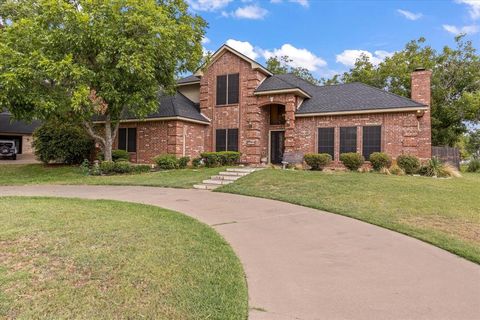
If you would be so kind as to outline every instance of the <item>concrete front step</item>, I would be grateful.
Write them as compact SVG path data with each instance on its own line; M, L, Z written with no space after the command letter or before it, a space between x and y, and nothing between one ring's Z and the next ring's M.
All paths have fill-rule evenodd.
M195 189L208 190L212 190L217 188L221 186L222 185L214 185L202 184L198 184L193 186Z
M229 172L248 173L246 174L251 173L255 171L255 168L228 168L226 170Z
M216 180L227 180L234 181L242 177L243 176L233 175L223 175L219 174L221 175L215 175L211 177L211 179Z
M226 176L245 176L249 174L250 173L243 172L239 172L223 171L225 172L220 172L219 175Z
M210 179L206 180L203 180L202 183L205 184L220 185L224 185L229 184L234 182L235 181L216 179Z

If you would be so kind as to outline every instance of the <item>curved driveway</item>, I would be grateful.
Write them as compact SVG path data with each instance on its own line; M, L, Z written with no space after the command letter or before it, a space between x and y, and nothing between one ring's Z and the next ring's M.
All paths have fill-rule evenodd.
M18 187L0 187L0 195L36 195L120 200L150 204L182 212L214 227L231 244L243 263L247 277L249 292L250 320L318 319L480 319L480 267L459 257L415 239L346 217L277 201L205 191L144 187L90 186L22 186Z

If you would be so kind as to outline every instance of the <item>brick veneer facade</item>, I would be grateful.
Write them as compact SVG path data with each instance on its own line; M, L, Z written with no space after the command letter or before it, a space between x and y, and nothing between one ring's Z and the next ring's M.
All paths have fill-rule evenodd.
M317 133L319 127L335 127L335 151L334 164L339 165L339 149L340 126L357 126L357 152L362 153L362 126L378 125L382 127L382 150L395 158L402 154L412 154L424 159L431 158L431 133L430 110L421 111L393 112L300 117L295 112L303 99L293 93L255 95L255 90L268 75L262 69L252 68L251 62L226 49L221 55L217 56L203 73L199 86L199 101L201 113L209 120L211 124L201 124L177 120L135 122L122 124L122 127L137 127L137 152L132 154L132 160L142 163L149 163L156 155L166 153L196 157L202 152L215 150L215 129L239 128L239 150L242 154L241 161L250 164L259 164L269 158L270 132L276 130L285 131L285 154L300 154L317 152ZM216 106L216 80L218 75L239 73L239 103L223 106ZM421 70L412 74L412 100L430 106L430 71ZM285 106L285 125L270 125L270 107L273 103Z

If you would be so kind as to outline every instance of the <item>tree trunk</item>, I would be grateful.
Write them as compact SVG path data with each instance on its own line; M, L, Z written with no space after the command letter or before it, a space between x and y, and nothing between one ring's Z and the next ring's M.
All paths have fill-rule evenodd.
M103 149L104 155L104 160L107 161L112 161L112 150L113 140L111 124L110 116L108 115L107 115L105 123L105 136L104 151Z

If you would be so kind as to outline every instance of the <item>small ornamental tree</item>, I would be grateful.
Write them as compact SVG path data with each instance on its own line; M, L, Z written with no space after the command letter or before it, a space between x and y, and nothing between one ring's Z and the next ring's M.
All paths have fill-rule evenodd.
M173 92L176 84L174 75L197 69L202 59L202 40L206 23L201 17L191 14L184 0L159 1L155 0L71 0L67 1L51 0L5 0L0 2L0 21L4 22L0 28L0 110L5 107L18 119L30 120L34 118L45 119L54 114L76 113L80 122L103 150L106 161L110 161L113 142L117 134L120 120L126 115L142 118L158 109L158 95L162 92ZM100 120L101 128L94 128L94 119Z

